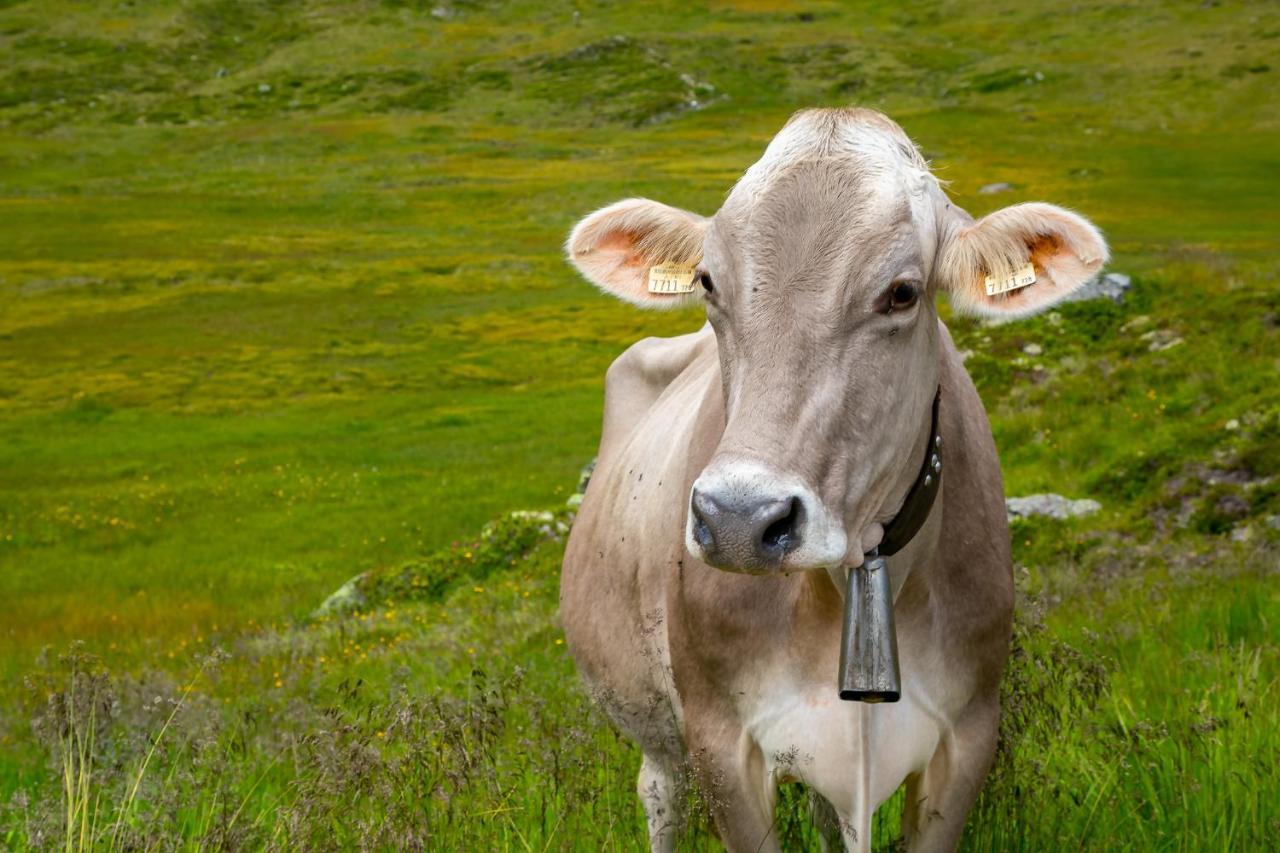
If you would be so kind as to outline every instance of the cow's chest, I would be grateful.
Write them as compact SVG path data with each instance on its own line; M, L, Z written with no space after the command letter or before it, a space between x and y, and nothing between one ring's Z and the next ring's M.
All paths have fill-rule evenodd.
M907 775L924 770L951 726L951 718L970 691L965 668L955 666L933 639L939 635L929 616L928 595L903 595L896 604L903 694L899 703L869 704L841 700L836 692L842 603L834 585L815 575L757 578L708 570L686 572L681 589L679 626L684 628L673 651L678 684L695 688L677 699L693 716L702 716L701 702L718 706L709 714L740 733L738 745L720 744L740 754L755 754L751 767L763 767L765 789L786 780L806 781L839 808L854 801L878 803L889 796Z
M872 809L889 797L908 775L922 771L935 753L947 729L946 674L926 672L917 662L913 668L904 661L903 695L899 703L869 704L840 700L836 692L834 668L826 681L802 683L784 677L773 680L771 685L761 683L752 698L744 697L739 705L744 733L759 751L765 769L767 786L789 781L802 781L813 787L839 809L848 809L863 801Z

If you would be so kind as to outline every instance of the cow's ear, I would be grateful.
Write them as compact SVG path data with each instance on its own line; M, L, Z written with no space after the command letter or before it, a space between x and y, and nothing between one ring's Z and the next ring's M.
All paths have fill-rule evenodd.
M695 214L646 199L637 198L621 201L591 213L574 227L565 246L568 258L587 279L605 291L635 305L647 308L666 308L685 303L697 297L695 293L651 293L649 287L649 268L662 264L696 265L701 259L707 220Z
M1083 217L1063 208L1044 203L1026 203L1003 208L976 221L955 225L942 250L939 277L940 286L949 292L956 311L992 317L1010 318L1027 315L1051 306L1090 280L1108 260L1108 248L1099 230Z

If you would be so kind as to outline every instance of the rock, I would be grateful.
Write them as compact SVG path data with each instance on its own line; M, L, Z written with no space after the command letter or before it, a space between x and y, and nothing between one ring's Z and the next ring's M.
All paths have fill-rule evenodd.
M1148 352L1159 352L1173 348L1183 343L1183 339L1171 330L1165 329L1150 330L1142 335L1141 339L1148 342Z
M1250 513L1250 503L1240 496L1235 494L1225 494L1218 498L1214 505L1214 511L1219 515L1225 518L1242 519Z
M1108 298L1118 304L1123 302L1124 296L1131 286L1131 277L1125 274L1112 272L1098 276L1078 289L1062 301L1067 302L1087 301L1102 298Z
M1006 500L1007 511L1010 519L1044 516L1060 520L1069 518L1087 516L1099 511L1102 507L1100 503L1091 499L1082 499L1074 500L1055 494L1049 493L1010 498Z
M1035 343L1029 343L1023 347L1023 353L1029 356L1037 356L1041 355L1043 351L1041 346Z
M313 618L344 615L361 609L367 605L367 599L360 587L366 573L361 573L348 581L326 599L312 614Z
M996 194L1010 191L1013 189L1012 185L1006 182L998 182L985 185L978 189L978 193L985 195Z
M1252 526L1243 525L1233 528L1230 534L1230 540L1239 543L1247 543L1253 539L1254 533Z
M1072 355L1068 355L1063 357L1059 360L1058 365L1061 370L1071 374L1076 374L1081 372L1086 369L1089 363L1085 359Z

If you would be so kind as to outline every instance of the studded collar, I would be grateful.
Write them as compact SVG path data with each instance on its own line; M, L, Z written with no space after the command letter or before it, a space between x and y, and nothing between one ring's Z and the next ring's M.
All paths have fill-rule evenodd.
M893 519L884 525L884 534L880 543L870 554L885 557L895 554L909 543L927 520L939 489L941 477L941 437L939 433L939 408L941 393L940 386L932 404L931 430L922 466L901 507Z

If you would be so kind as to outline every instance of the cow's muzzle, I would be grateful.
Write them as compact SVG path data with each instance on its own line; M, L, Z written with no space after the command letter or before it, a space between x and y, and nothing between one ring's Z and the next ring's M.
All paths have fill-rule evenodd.
M759 465L744 460L712 466L693 484L685 541L692 555L715 567L731 571L758 573L799 569L824 568L843 559L847 542L842 528L832 521L818 497L800 482L776 474Z

